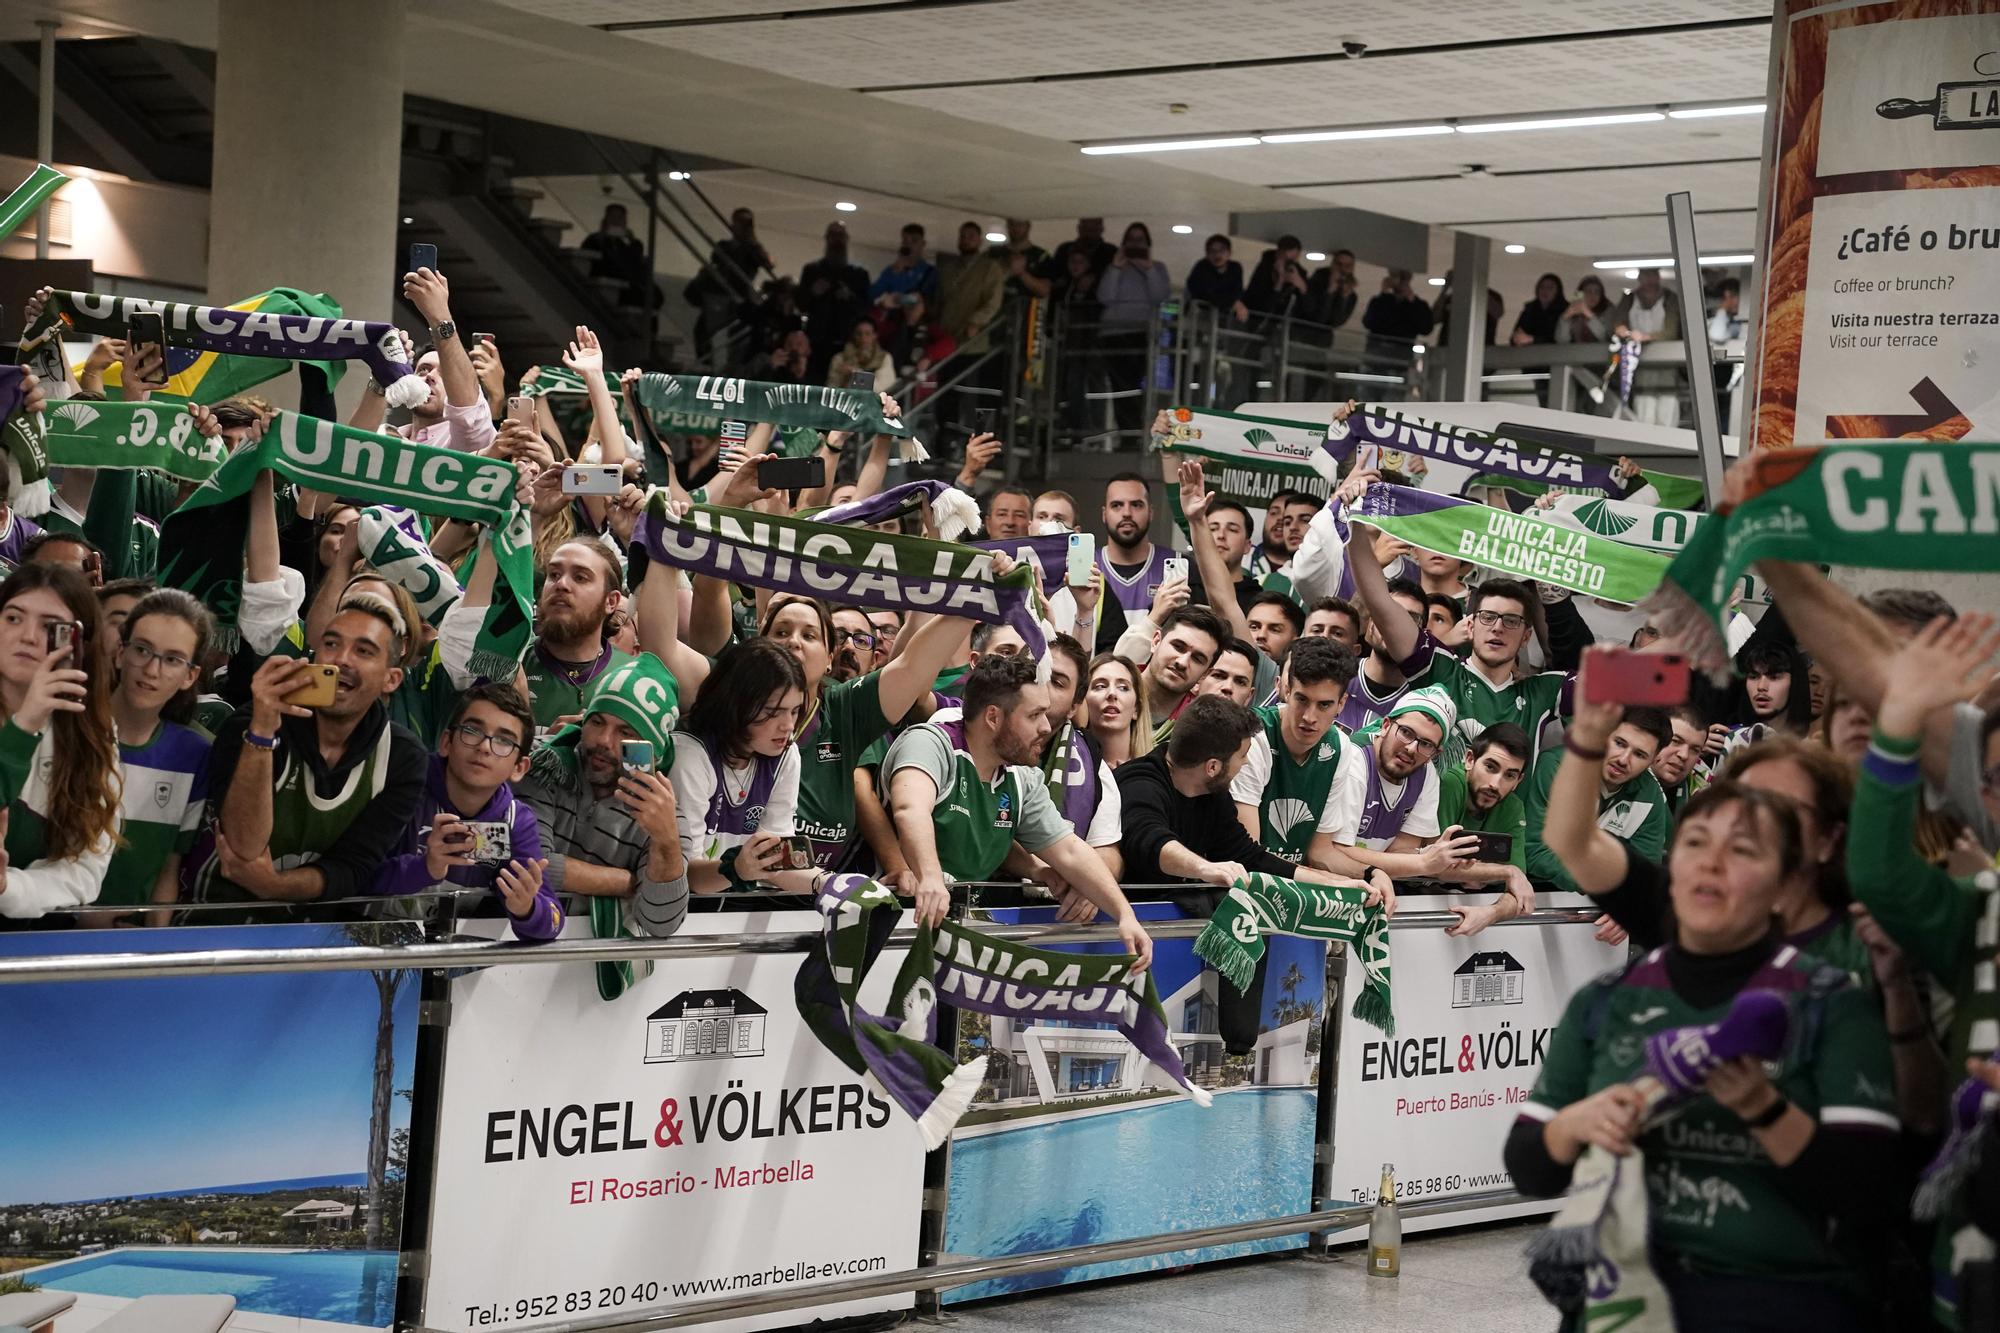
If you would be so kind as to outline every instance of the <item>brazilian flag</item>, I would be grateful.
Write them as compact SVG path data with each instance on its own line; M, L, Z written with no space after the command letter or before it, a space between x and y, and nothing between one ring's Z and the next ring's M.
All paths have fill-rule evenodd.
M153 390L152 397L210 404L220 402L285 374L294 364L313 367L322 374L329 392L337 384L347 362L309 361L293 362L280 358L244 356L169 345L165 352L169 379L166 387ZM228 306L232 310L294 314L328 318L342 317L342 307L330 296L277 287ZM122 366L114 363L103 375L107 396L122 398ZM80 362L73 370L80 375Z

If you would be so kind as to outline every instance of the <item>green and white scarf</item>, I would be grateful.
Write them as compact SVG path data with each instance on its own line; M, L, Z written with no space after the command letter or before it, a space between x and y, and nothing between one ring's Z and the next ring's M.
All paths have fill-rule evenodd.
M533 598L532 541L527 513L514 502L515 470L510 462L415 443L280 411L257 443L244 446L226 460L161 526L161 584L191 591L212 608L227 644L234 644L249 516L247 497L259 473L265 470L305 488L328 492L364 505L388 504L487 526L499 578L477 636L470 665L475 674L510 679L528 645Z
M1205 481L1220 497L1241 503L1254 510L1264 508L1279 491L1300 490L1325 498L1332 488L1312 462L1320 454L1326 437L1326 425L1261 416L1175 407L1169 411L1169 434L1153 439L1162 452L1203 461ZM1179 522L1178 492L1170 487L1169 496Z
M1674 638L1698 668L1713 672L1726 668L1729 657L1723 628L1729 598L1741 575L1756 561L1830 562L1879 569L1992 573L2000 570L2000 443L1953 443L1942 445L1909 443L1832 446L1765 451L1756 455L1749 496L1723 519L1703 524L1667 570L1665 579L1644 605L1662 632Z
M1236 881L1212 914L1209 924L1195 940L1194 951L1241 991L1247 990L1265 949L1264 936L1275 934L1349 943L1363 967L1366 981L1351 1011L1354 1017L1394 1036L1388 921L1380 905L1365 907L1366 889L1303 883L1254 872Z
M68 181L69 177L49 166L39 163L28 177L0 203L0 240L11 237L53 192Z
M464 594L451 568L431 551L419 516L412 511L391 506L371 506L361 511L357 520L359 552L367 565L378 573L409 591L421 617L435 627Z
M1548 1299L1580 1328L1605 1333L1675 1333L1668 1292L1650 1265L1647 1242L1648 1214L1644 1155L1636 1148L1622 1158L1594 1145L1588 1147L1574 1169L1571 1186L1559 1211L1528 1246L1529 1274Z
M1691 510L1705 501L1704 484L1698 479L1642 469L1633 489L1650 486L1657 492L1659 505L1664 509ZM1529 496L1539 496L1550 491L1562 494L1577 494L1587 497L1605 493L1596 488L1546 484L1500 473L1482 473L1467 484L1502 489Z
M648 413L681 412L755 423L771 423L781 427L807 427L820 431L845 431L868 437L880 434L908 437L914 432L899 419L883 416L878 395L874 392L822 386L765 382L710 375L675 375L647 372L636 381L635 398Z
M180 481L200 484L214 474L228 457L225 439L205 437L198 431L185 403L177 401L139 402L70 400L52 404L45 414L47 461L51 466L157 470Z
M1456 501L1427 492L1377 482L1344 517L1366 523L1421 549L1458 558L1521 579L1529 579L1626 605L1637 602L1657 588L1668 567L1665 558L1581 529L1558 525L1541 518L1484 505Z

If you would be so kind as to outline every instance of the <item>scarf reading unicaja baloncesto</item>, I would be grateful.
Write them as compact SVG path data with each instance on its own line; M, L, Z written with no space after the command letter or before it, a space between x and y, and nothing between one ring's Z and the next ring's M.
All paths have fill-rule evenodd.
M943 1144L977 1092L987 1064L984 1059L957 1067L949 1054L935 1046L937 1004L1023 1020L1057 1019L1114 1025L1161 1073L1200 1105L1209 1105L1210 1093L1190 1082L1170 1041L1166 1019L1150 974L1138 970L1134 955L1061 953L997 939L959 923L920 929L891 987L886 1017L861 1009L859 992L904 908L892 891L860 875L835 875L825 880L815 902L824 919L823 940L807 955L794 984L801 1015L831 1053L858 1073L869 1074L916 1121L927 1150Z
M407 408L422 404L430 395L430 387L402 358L404 345L391 324L353 319L197 305L69 291L53 292L39 317L24 334L23 342L32 341L59 323L77 332L124 339L134 313L157 313L163 317L167 343L172 347L191 347L220 354L292 361L338 362L361 359L384 390L388 406Z

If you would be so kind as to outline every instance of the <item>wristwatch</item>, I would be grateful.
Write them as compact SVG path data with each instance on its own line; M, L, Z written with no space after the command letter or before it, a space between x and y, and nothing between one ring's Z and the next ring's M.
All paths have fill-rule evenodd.
M455 321L447 320L441 323L429 326L429 332L434 343L441 343L457 336L457 329Z

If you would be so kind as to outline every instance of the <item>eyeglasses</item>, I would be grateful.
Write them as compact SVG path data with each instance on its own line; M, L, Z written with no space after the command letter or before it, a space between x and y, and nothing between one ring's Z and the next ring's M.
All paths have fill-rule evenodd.
M850 642L859 648L872 649L878 640L875 634L836 628L832 639L836 647Z
M1472 613L1472 621L1483 627L1490 628L1499 625L1511 630L1519 630L1525 628L1528 622L1525 617L1515 614L1506 614L1485 610Z
M133 641L125 645L123 652L126 661L136 669L143 670L154 661L158 661L168 673L184 670L194 664L192 658L176 653L163 653L140 641Z
M474 723L465 723L454 729L456 735L470 748L476 749L484 743L496 757L508 757L520 748L521 742L512 736L486 733Z
M1393 722L1389 726L1392 734L1400 743L1415 747L1419 754L1427 756L1435 755L1440 749L1439 743L1420 736L1405 724Z

